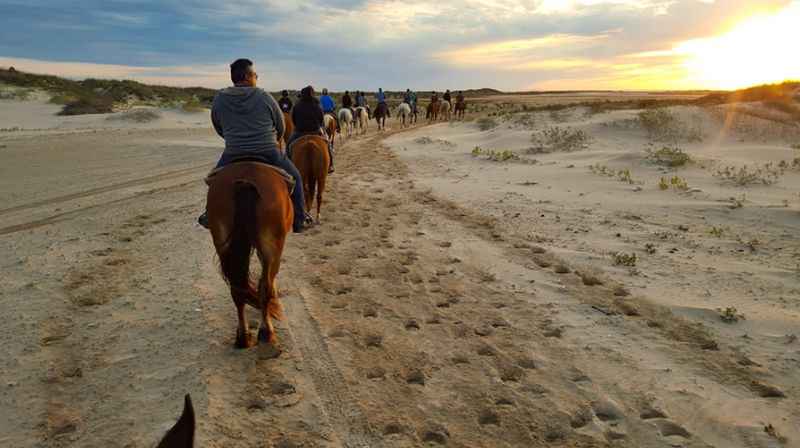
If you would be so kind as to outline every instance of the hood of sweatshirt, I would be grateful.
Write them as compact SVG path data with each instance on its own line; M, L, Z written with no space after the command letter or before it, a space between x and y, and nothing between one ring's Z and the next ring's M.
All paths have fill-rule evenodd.
M248 114L254 112L259 105L264 103L262 98L261 100L259 93L262 90L257 87L237 86L232 86L224 89L218 92L219 97L218 99L223 101L225 105L237 114Z

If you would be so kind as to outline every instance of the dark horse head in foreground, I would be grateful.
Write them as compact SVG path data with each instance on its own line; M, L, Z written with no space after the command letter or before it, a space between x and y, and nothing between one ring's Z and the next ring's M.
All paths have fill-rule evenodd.
M156 448L192 448L194 444L195 422L195 417L192 402L189 394L186 394L184 402L184 409L179 419L176 423L166 434Z

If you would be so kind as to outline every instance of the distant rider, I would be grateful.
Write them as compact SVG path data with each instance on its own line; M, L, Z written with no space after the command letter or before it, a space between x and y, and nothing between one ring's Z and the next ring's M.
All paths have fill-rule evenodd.
M349 93L349 91L346 91L343 96L342 99L342 108L345 108L350 110L351 114L354 114L353 105L353 101Z
M371 111L366 99L366 96L360 91L359 90L356 94L356 107L364 107L367 111L368 114L368 118L371 118Z
M336 131L339 132L339 124L335 112L336 106L335 102L332 97L328 93L327 88L323 88L322 95L320 99L321 106L324 114L329 114L334 120L336 124Z
M291 112L293 106L293 102L289 97L289 93L287 90L283 90L282 95L278 102L282 111L287 113Z

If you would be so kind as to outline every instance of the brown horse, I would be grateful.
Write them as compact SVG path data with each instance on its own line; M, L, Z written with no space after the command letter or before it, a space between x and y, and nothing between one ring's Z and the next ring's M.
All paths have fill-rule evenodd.
M176 423L166 434L156 448L193 448L195 428L195 417L190 395L186 393L184 403L184 408L180 417Z
M439 110L439 101L432 101L427 105L426 112L426 117L430 122L434 122L438 120Z
M207 206L209 226L220 262L222 274L229 285L231 295L237 310L238 324L235 344L237 348L247 348L253 346L244 312L245 303L261 310L262 322L257 340L273 344L277 341L271 318L280 319L282 314L275 279L278 273L284 244L292 225L294 213L285 178L270 166L257 162L238 162L227 166L209 179ZM251 253L256 250L262 269L261 277L256 288L250 278Z
M294 125L291 116L291 114L287 112L283 112L283 115L285 127L284 133L282 137L281 143L281 147L286 148L286 143L291 135L294 129Z
M385 126L386 118L390 116L390 112L388 106L385 102L377 104L375 111L373 115L377 122L379 131L381 130L385 130Z
M316 192L316 221L319 223L323 192L325 188L327 175L330 164L330 156L328 152L328 142L320 135L308 135L299 138L292 143L292 161L300 173L304 183L303 187L306 210L311 210Z
M459 120L459 119L463 120L465 115L466 109L466 100L458 101L458 99L454 106L456 119Z

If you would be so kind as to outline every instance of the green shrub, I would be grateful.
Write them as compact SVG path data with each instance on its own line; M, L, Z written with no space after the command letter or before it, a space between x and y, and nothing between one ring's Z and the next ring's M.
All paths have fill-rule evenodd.
M485 150L478 146L476 146L471 153L474 157L482 157L487 160L499 162L503 162L511 160L520 160L520 157L511 150L507 150L497 151L489 149L490 150Z
M760 167L750 167L746 165L740 167L730 166L724 166L717 169L713 176L739 186L746 186L754 184L771 185L777 182L784 173L784 170L780 164L776 165L770 162Z
M59 115L71 115L94 114L112 113L113 111L114 102L111 98L103 96L99 96L95 97L85 97L72 101L65 105Z
M702 131L699 127L689 127L682 123L676 115L667 109L663 108L655 108L641 111L638 115L639 122L648 135L651 140L675 142L681 140L685 140L691 142L698 142L704 139Z
M550 127L539 132L532 134L531 139L535 146L529 149L529 153L571 152L587 148L591 140L590 136L582 130L569 128L555 127Z
M487 131L496 128L498 125L497 121L491 118L485 117L477 119L476 123L478 127L481 131Z
M691 157L678 147L665 146L660 149L656 150L651 147L646 150L647 155L647 159L654 163L670 167L678 167L686 165L692 161Z
M614 265L634 267L638 260L637 254L633 253L629 254L621 252L618 252L613 255L613 261Z

